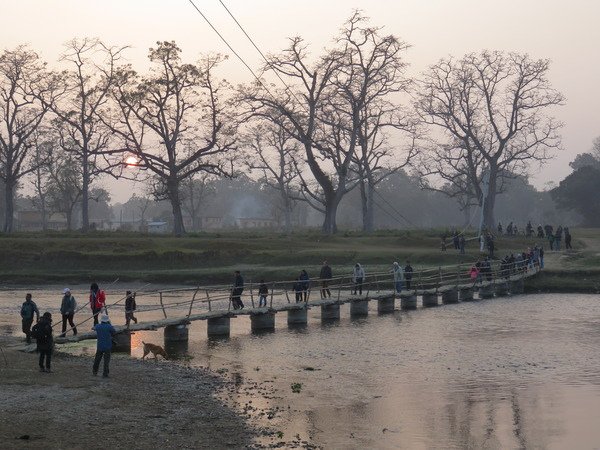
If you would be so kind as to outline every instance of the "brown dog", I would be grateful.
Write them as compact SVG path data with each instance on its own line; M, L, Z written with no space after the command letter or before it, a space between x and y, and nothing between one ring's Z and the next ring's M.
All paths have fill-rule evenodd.
M168 359L168 356L166 352L161 346L149 343L146 343L142 341L144 354L143 355L142 359L144 359L149 353L153 354L155 359L157 359L157 356L160 355L164 357L162 358Z

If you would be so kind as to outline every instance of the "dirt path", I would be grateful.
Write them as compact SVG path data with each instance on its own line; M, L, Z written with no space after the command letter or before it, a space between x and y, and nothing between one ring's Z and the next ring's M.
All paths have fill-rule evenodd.
M56 354L53 358L53 373L42 373L38 371L37 354L22 353L10 347L14 340L0 337L4 358L0 353L0 448L5 449L59 449L152 448L168 449L183 448L200 448L213 449L250 447L254 434L242 418L215 398L214 394L223 388L223 382L209 372L160 362L135 360L113 354L110 378L93 377L90 358Z

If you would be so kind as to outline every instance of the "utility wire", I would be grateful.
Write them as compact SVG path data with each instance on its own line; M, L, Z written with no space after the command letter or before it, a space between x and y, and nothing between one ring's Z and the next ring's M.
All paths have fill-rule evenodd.
M387 200L375 189L373 189L373 193L374 191L379 197L382 200L400 217L410 225L414 227L416 227L416 225L410 221L410 220L405 217Z
M194 2L193 0L188 0L194 8L208 24L219 37L226 45L230 50L243 64L247 68L262 87L274 98L275 97L269 90L258 76L245 60L238 54L224 37L216 28L210 21L202 12Z
M272 70L282 83L286 89L294 98L299 104L302 104L290 87L281 76L279 72L273 67L272 63L268 60L264 54L257 45L244 28L232 13L222 0L218 0L224 8L240 29L264 60L269 68Z

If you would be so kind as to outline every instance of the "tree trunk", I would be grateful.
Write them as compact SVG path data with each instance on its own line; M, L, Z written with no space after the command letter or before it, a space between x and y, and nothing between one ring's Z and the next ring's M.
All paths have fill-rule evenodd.
M181 202L179 192L179 184L177 180L168 180L168 189L169 199L171 203L173 215L173 234L178 236L182 236L185 232L183 221L183 217L182 213Z
M40 196L40 201L42 220L42 229L43 231L47 231L48 226L47 222L48 222L47 214L46 201L45 196Z
M90 177L87 156L84 156L83 166L82 187L81 210L82 224L81 228L83 232L89 231L89 191Z
M5 215L4 232L9 233L13 231L14 202L14 192L16 183L11 180L7 180L5 184Z
M367 188L365 182L365 180L361 180L359 184L360 188L361 203L362 211L362 230L366 233L368 230L368 217L369 211L367 193Z
M338 187L338 190L334 192L330 192L329 194L325 196L325 215L324 222L322 228L323 233L331 235L337 233L337 225L336 221L337 215L337 210L342 197L338 193L342 191Z
M495 223L494 207L495 209L495 200L497 192L497 171L492 169L491 168L489 177L488 192L485 201L483 214L484 218L484 227L491 231L494 230Z
M366 218L365 231L370 232L374 232L374 213L375 209L374 204L374 195L375 187L371 177L369 177L366 188L367 198L367 213Z

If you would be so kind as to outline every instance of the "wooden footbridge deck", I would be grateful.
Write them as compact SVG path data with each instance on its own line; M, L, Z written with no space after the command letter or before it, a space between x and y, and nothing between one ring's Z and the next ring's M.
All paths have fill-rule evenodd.
M392 272L369 274L362 282L362 294L351 293L358 287L349 276L334 278L330 280L311 279L306 295L298 303L292 287L295 281L272 282L268 284L267 307L258 307L257 283L247 283L242 298L245 303L245 309L233 309L231 301L231 286L206 286L138 293L136 300L138 305L138 322L127 327L115 324L116 320L122 321L124 297L107 306L107 311L117 331L115 346L125 350L130 346L132 332L165 328L165 341L179 341L188 339L188 325L194 321L207 320L208 335L230 335L230 320L237 317L250 316L252 330L266 330L275 328L275 314L287 311L288 324L306 324L308 320L307 311L312 308L320 307L322 320L340 319L340 306L349 302L351 316L368 315L370 301L376 301L378 313L393 312L396 308L396 299L400 299L400 309L415 309L420 305L424 307L438 306L440 296L442 304L447 304L524 293L524 280L539 273L538 265L507 268L499 268L496 263L488 273L480 274L483 278L473 281L469 273L470 265L459 265L420 270L413 273L409 289L405 279L401 293L395 292ZM73 337L67 330L67 337L55 337L57 344L97 338L94 331L80 333ZM321 297L323 280L327 283L329 295ZM92 316L80 322L90 324ZM162 313L163 318L156 319Z

